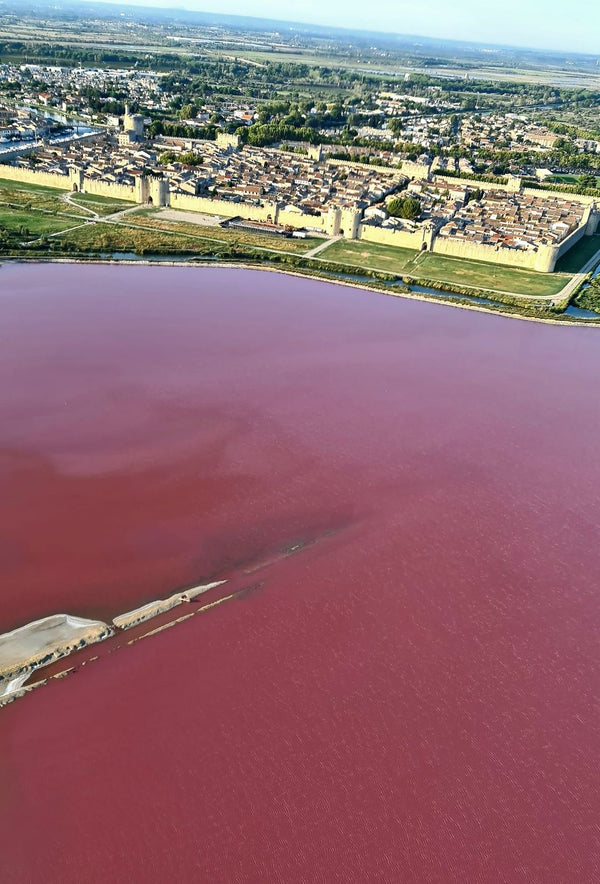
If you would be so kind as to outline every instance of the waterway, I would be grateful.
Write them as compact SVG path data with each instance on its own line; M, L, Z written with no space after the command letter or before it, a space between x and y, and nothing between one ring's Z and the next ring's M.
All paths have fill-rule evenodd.
M245 882L280 881L596 883L600 878L599 650L600 411L592 384L600 369L597 329L544 325L255 270L214 268L13 264L0 267L0 479L0 632L58 611L103 620L186 586L227 578L222 595L249 587L253 590L100 660L0 710L0 864L5 882L108 880Z
M29 152L45 143L47 145L56 145L77 140L85 136L102 131L99 127L94 128L76 118L71 118L55 110L49 111L24 106L20 106L20 110L26 110L35 113L40 119L58 122L67 127L63 132L57 134L49 135L44 141L24 138L17 140L0 140L0 156L6 160Z
M587 309L578 307L575 305L570 304L564 311L565 315L583 319L592 319L600 322L600 313Z

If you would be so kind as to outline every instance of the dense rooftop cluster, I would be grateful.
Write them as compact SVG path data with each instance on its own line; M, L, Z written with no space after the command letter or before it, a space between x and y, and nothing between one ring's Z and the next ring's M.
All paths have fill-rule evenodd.
M552 196L537 196L523 193L513 194L491 189L485 193L483 199L471 202L458 210L452 219L439 230L439 235L450 239L514 249L531 250L543 245L555 245L560 243L582 223L585 207L579 202Z
M202 155L203 161L197 172L186 171L176 161L166 168L167 174L182 185L182 189L190 190L190 179L197 192L210 190L223 198L231 198L242 201L270 201L291 204L308 212L325 210L331 204L343 207L364 208L383 199L398 187L399 177L397 172L358 168L351 165L323 162L316 158L265 148L245 147L238 151L233 151L214 142L196 142L195 147Z

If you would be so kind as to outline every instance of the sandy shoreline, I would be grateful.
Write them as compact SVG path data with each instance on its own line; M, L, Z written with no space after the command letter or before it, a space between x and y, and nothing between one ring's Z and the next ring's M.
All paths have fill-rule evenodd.
M347 280L317 276L307 273L259 264L210 261L203 262L162 260L158 261L148 260L123 260L92 258L11 258L0 258L0 270L3 264L54 264L113 265L183 268L198 269L237 269L276 273L289 276L342 286L390 297L401 298L478 312L499 317L530 322L579 328L585 327L600 328L600 319L581 322L564 319L550 319L519 314L455 300L448 294L448 298L427 295L426 293L407 291L387 291L372 287L367 283L358 283Z

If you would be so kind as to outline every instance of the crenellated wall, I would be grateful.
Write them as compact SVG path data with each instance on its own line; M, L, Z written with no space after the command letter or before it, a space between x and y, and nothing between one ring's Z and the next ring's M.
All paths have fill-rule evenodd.
M328 213L325 215L311 215L298 210L290 209L282 209L280 208L275 217L276 221L279 225L288 226L298 229L308 227L325 232L329 231L328 221L333 216Z
M261 206L256 206L224 200L208 198L178 193L170 193L170 206L175 209L217 215L227 218L240 216L248 220L261 221L265 222L269 220L275 221L276 211L276 205L272 203L266 203Z
M459 241L437 236L433 244L432 253L495 264L501 264L533 270L538 269L537 265L547 265L552 258L548 253L552 251L553 247L541 247L536 251L497 248L496 246L464 241Z
M107 197L113 199L117 199L136 203L139 201L136 192L136 188L132 186L92 179L84 177L82 189L85 193Z
M325 156L323 161L328 164L336 166L341 166L383 173L391 175L397 178L406 177L406 173L400 170L398 166L393 167L382 165L372 164L368 164L357 161L341 159L337 159ZM420 167L426 171L429 167Z
M359 238L364 241L417 250L422 250L424 243L429 250L431 246L432 232L423 227L419 228L413 232L388 228L378 227L366 224L360 224Z
M42 186L52 187L64 190L71 190L72 186L70 176L66 174L51 173L37 170L4 164L0 164L0 178L15 181Z
M247 220L288 226L298 229L306 227L330 232L330 227L334 220L340 221L340 210L332 208L327 215L313 215L305 213L298 209L280 207L275 203L267 202L260 206L256 206L224 200L201 197L186 194L170 193L170 206L175 209L215 215L227 218L241 217Z

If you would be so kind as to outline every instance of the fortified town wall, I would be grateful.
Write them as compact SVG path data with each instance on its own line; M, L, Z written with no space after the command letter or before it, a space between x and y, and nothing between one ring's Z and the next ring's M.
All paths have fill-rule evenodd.
M273 217L276 209L275 204L267 202L260 206L237 203L233 201L207 198L191 195L176 193L171 193L169 205L175 209L217 215L227 218L242 216L248 220L263 222L274 221Z
M495 264L501 264L545 272L552 272L558 259L560 248L552 246L541 246L536 250L529 251L514 249L509 250L486 244L454 241L443 237L436 237L433 230L423 227L412 232L381 228L360 224L360 239L365 241L421 251L426 250L438 254ZM564 252L585 233L585 225L570 235L577 238L564 248Z
M289 206L284 207L272 202L255 205L170 192L168 179L157 176L140 175L132 186L85 177L84 171L71 169L68 174L52 173L0 163L0 178L69 191L79 191L134 203L167 206L182 210L223 216L225 218L241 217L246 220L286 226L296 229L308 228L329 235L418 250L496 264L501 264L552 273L559 258L585 235L595 234L599 226L600 216L594 198L586 195L568 194L569 199L584 204L586 208L581 225L558 245L541 245L535 250L507 249L480 243L459 242L435 235L433 227L424 225L412 232L386 229L361 223L362 212L358 209L331 206L325 214L313 215ZM520 179L511 179L507 185L493 185L494 189L513 191L520 190ZM422 176L424 167L420 164L402 163L402 174L408 174L410 164ZM438 175L435 179L454 184L460 179ZM522 188L522 193L540 196L539 189ZM468 179L471 185L490 186L487 182Z
M85 189L87 193L104 196L114 199L121 199L126 201L139 202L135 187L89 178L85 178L83 172L74 169L68 174L53 173L4 164L0 164L0 179L10 180L69 191L81 191Z
M136 188L131 186L115 183L106 182L94 179L86 179L84 189L85 193L126 201L139 202L136 192Z
M71 176L46 172L4 164L0 164L0 178L15 181L42 186L52 187L64 190L73 190Z
M207 198L177 193L170 193L169 198L170 208L216 215L226 218L241 217L245 220L290 227L296 229L308 228L332 236L340 235L341 230L349 238L358 238L361 215L360 211L352 209L343 209L331 206L326 214L314 215L293 207L283 207L270 201L258 206L224 200Z
M574 231L557 245L540 245L534 250L508 249L482 243L459 242L442 237L435 237L431 250L434 253L497 264L503 264L547 273L555 271L556 261L586 235L592 235L596 233L600 219L600 215L595 206L587 204L581 223ZM532 195L539 195L539 191L531 190Z
M425 245L428 251L432 249L433 229L424 226L412 232L386 228L374 227L370 225L360 224L360 239L364 241L405 248L421 251Z
M556 247L541 246L535 251L530 251L515 249L508 250L485 244L453 241L439 236L433 244L432 253L439 254L495 264L509 264L515 267L550 273L558 259L552 255Z

